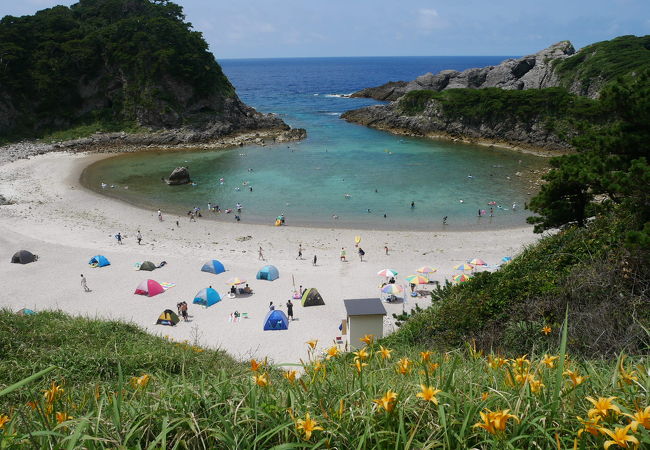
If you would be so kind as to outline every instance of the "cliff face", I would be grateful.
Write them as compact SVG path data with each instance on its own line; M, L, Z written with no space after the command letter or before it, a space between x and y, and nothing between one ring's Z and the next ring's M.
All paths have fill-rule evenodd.
M274 128L285 130L289 128L279 117L259 113L241 102L201 35L185 22L181 7L170 2L152 2L148 0L82 0L69 8L60 6L40 11L33 16L15 17L8 16L0 20L0 137L35 137L48 132L91 123L111 124L107 131L119 130L121 124L138 125L156 130L175 129L193 130L192 136L210 139L239 131Z
M392 101L411 91L418 90L427 90L440 91L457 88L470 88L474 89L494 87L511 90L536 89L559 86L559 81L554 71L554 61L563 59L574 54L575 50L572 44L568 41L561 41L535 54L516 59L508 59L498 65L481 68L472 68L461 72L453 70L444 70L436 74L428 73L417 78L410 82L390 82L378 87L364 89L351 95L354 97L361 97Z
M549 127L546 117L525 118L515 115L495 117L486 116L482 118L452 116L445 112L442 102L435 100L429 100L421 112L414 114L405 114L399 101L386 105L377 105L345 112L341 117L347 121L398 134L427 137L441 137L468 142L482 142L515 147L554 150L566 150L570 148L567 135Z

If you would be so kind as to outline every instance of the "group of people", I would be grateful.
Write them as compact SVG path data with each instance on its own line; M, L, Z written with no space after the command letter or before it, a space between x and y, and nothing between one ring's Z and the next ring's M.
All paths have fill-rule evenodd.
M187 302L183 301L178 303L177 304L178 315L182 317L184 321L188 322L188 307Z
M291 300L292 299L289 299L286 304L287 310L287 316L290 320L294 321L293 308L293 304ZM269 310L271 311L275 310L275 306L273 302L274 301L270 301L269 306Z
M121 245L123 244L123 238L127 236L122 235L121 232L119 232L114 236L117 241L118 244ZM138 245L141 245L142 237L141 231L139 229L136 234L136 238Z

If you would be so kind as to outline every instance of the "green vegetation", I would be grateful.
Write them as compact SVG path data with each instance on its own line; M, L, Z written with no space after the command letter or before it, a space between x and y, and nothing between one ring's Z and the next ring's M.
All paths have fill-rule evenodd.
M192 120L201 120L202 115L220 113L225 98L234 95L234 90L210 52L200 33L192 30L192 25L184 21L181 6L162 0L82 0L69 8L60 6L41 11L32 16L17 17L7 16L0 20L0 133L4 140L38 136L80 125L99 124L102 130L117 125L141 124L155 126L177 126ZM188 108L201 100L203 107L197 111L188 112Z
M602 217L585 228L572 227L562 232L546 237L494 273L479 272L468 282L444 288L435 293L432 307L419 312L414 312L395 334L386 339L393 345L427 345L436 348L455 348L474 338L479 348L487 351L494 350L511 356L544 348L544 336L537 332L546 324L556 327L564 318L565 309L569 307L570 331L569 349L571 353L594 357L611 356L623 350L634 353L644 352L650 343L647 330L650 324L650 306L647 290L649 270L643 262L647 254L641 251L631 251L624 248L624 235L630 224L630 220Z
M628 35L605 41L592 44L583 48L576 54L566 59L554 61L554 68L560 79L562 86L569 88L576 82L580 83L580 94L586 94L594 86L599 89L608 83L622 77L628 77L650 69L650 35L639 37Z
M355 353L341 353L334 346L321 355L312 350L303 374L275 369L263 363L251 362L250 371L217 352L204 351L187 344L175 344L145 334L133 326L71 318L59 313L45 313L21 317L2 311L0 337L4 351L0 355L1 378L0 391L0 448L274 448L426 448L571 448L592 448L612 439L617 426L642 446L650 444L650 426L648 357L588 362L566 356L567 335L554 328L545 337L545 347L555 351L509 360L493 353L485 357L473 346L447 353L429 352L414 347L390 348L367 337L367 347Z
M538 90L533 89L517 91L507 90L496 88L484 89L452 89L440 92L424 90L410 92L400 99L399 107L405 114L413 115L422 113L431 100L435 100L441 104L445 117L452 119L461 119L471 122L479 122L498 123L506 119L516 119L525 122L529 122L535 119L558 119L573 118L583 120L603 120L603 112L596 101L571 94L563 88L550 88Z
M550 133L554 134L564 141L570 141L571 137L581 132L586 128L601 126L608 121L608 116L600 102L572 94L563 88L534 89L517 91L496 88L476 89L461 89L452 89L440 92L426 90L409 92L399 100L398 108L404 115L421 115L432 102L441 108L445 118L462 122L467 124L486 125L496 128L518 124L528 128L536 123L540 124Z

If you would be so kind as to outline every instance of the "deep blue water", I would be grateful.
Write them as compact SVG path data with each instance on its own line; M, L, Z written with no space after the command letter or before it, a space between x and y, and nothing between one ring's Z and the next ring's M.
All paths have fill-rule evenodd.
M424 73L497 64L506 57L386 57L222 60L221 65L243 101L261 111L279 114L290 126L307 128L308 138L302 142L262 147L254 146L224 151L207 152L137 153L104 160L88 168L85 179L94 189L102 182L118 186L109 193L141 205L181 212L196 206L203 208L210 202L230 209L238 202L244 206L242 221L269 223L280 213L284 213L289 224L390 229L438 229L443 216L448 216L449 225L458 228L490 228L523 224L527 213L520 208L512 212L512 204L524 205L530 194L527 182L513 174L539 168L545 163L540 158L505 150L433 140L402 137L345 122L338 117L343 111L377 103L373 100L344 98L340 95L389 81L410 80ZM157 182L178 165L187 165L197 186L170 187ZM490 209L487 202L497 201L493 217L477 218L477 209ZM221 219L234 220L232 215L222 215Z

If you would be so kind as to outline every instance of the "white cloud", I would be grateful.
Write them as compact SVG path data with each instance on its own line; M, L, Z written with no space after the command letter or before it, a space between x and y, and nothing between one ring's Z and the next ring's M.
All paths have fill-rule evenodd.
M421 31L427 34L435 30L446 28L447 24L440 16L438 12L434 9L429 8L427 9L422 9L418 10L417 14L416 23L416 27Z

